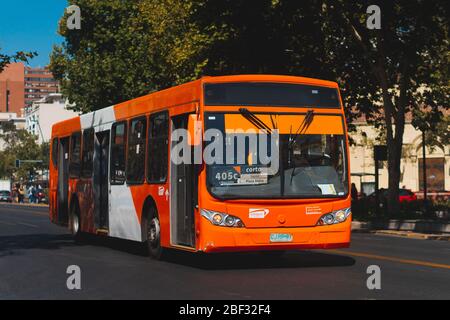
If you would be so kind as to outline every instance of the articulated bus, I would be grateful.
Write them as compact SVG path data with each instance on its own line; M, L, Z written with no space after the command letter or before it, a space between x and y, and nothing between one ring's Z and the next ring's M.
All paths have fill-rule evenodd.
M55 124L52 129L50 176L50 218L53 223L68 227L76 238L89 233L146 243L151 257L158 259L170 248L196 252L265 251L280 252L293 249L336 248L349 247L351 230L348 142L343 105L337 83L302 77L266 75L236 75L230 76L206 77L89 113Z

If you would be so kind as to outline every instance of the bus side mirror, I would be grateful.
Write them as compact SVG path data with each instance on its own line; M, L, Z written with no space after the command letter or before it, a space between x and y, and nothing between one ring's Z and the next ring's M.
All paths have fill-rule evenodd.
M190 114L188 120L189 145L192 146L197 146L201 145L202 140L201 135L202 137L202 122L197 118L197 114Z

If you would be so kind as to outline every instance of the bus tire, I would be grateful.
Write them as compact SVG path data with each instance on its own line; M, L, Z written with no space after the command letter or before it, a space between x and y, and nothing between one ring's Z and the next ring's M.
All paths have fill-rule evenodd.
M80 213L78 201L74 201L73 205L71 207L70 220L70 230L74 238L75 242L81 242L83 239L81 230Z
M158 214L154 206L150 206L147 213L147 218L145 222L146 245L150 258L157 260L161 260L163 257L165 251L161 245L161 231L159 219Z

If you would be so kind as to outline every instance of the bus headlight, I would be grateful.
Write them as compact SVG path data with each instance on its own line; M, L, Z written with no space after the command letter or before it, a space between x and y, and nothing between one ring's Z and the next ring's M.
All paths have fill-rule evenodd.
M201 215L211 222L213 225L227 227L236 227L240 228L245 227L244 223L238 218L234 216L219 212L213 211L214 210L201 209Z
M235 225L235 221L236 219L232 216L227 216L225 219L225 225L231 227Z
M212 220L213 224L218 225L220 225L222 223L223 219L223 215L219 213L214 213L212 216Z
M346 220L347 216L345 212L346 211L340 210L335 213L335 220L339 223L344 222Z
M335 220L335 218L333 214L325 214L327 215L323 216L322 220L324 223L325 224L333 224Z
M351 213L351 208L347 208L345 209L339 210L328 213L322 216L319 220L317 224L318 225L331 225L340 223L345 222L350 215Z

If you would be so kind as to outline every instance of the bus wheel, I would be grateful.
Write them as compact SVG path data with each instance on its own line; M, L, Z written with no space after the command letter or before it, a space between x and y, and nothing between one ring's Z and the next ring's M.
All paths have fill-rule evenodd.
M72 207L70 219L70 228L76 242L78 242L82 240L82 234L80 226L80 212L79 207L77 201Z
M151 208L149 211L148 220L147 218L146 226L147 246L150 257L157 260L163 259L162 258L164 251L161 245L160 238L161 240L161 232L159 219L155 209Z

